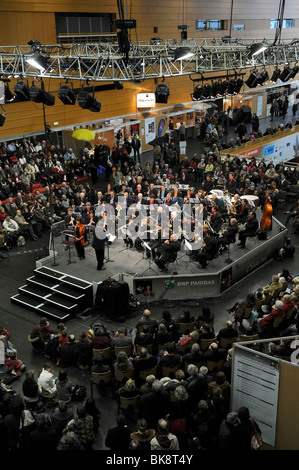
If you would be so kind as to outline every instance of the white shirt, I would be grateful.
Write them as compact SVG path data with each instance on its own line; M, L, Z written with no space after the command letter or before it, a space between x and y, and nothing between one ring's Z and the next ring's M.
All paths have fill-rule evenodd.
M45 369L43 369L39 377L38 378L38 385L43 387L42 388L43 393L44 392L55 393L56 391L56 385L54 379L54 377L52 373Z

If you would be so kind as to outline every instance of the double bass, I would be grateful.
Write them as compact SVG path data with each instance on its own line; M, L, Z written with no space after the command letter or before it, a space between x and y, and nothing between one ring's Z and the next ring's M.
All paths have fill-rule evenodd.
M272 228L272 220L273 208L271 202L271 200L269 194L267 194L265 204L265 206L262 218L261 219L260 225L263 230L270 231Z

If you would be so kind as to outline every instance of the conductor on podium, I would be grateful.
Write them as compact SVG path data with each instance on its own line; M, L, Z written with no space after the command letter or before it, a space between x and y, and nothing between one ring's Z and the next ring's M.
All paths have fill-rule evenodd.
M100 218L96 226L94 233L94 237L92 245L95 251L97 262L97 270L102 270L107 269L103 266L104 262L105 241L108 239L106 234L106 230L103 222L104 222L103 218Z

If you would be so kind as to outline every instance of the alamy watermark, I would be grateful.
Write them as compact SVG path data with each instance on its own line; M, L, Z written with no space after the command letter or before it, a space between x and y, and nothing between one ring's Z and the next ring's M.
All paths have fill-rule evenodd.
M176 202L170 206L166 205L134 203L128 206L124 196L119 196L116 207L110 204L103 203L98 205L95 210L95 214L99 219L95 230L96 236L100 239L104 239L107 234L115 236L119 239L124 239L129 238L134 241L138 238L145 241L158 239L169 240L171 236L179 241L182 238L193 243L188 245L188 249L196 250L201 248L203 241L203 205L200 203L186 203L181 206Z

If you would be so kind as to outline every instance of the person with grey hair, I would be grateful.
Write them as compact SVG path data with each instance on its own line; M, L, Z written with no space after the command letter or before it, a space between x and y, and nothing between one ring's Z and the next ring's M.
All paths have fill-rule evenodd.
M171 450L180 450L179 446L179 442L177 437L169 431L169 422L165 419L158 419L157 430L156 436L150 441L151 451L154 450L170 451Z
M202 352L198 343L194 343L191 347L191 348L190 352L187 353L182 356L182 362L184 365L189 364L201 364L203 361L203 352Z
M169 393L164 389L163 384L159 379L155 379L152 385L152 390L148 393L141 395L140 402L140 417L146 420L150 428L155 428L158 420L162 417L165 417L169 409L170 400Z
M186 388L189 395L191 404L193 409L195 409L199 400L201 399L205 399L207 390L207 386L205 378L202 373L199 372L197 367L193 364L189 364L187 371L189 376L187 380L188 384Z
M140 390L142 394L150 393L152 390L152 386L154 382L156 379L155 375L151 374L146 377L145 382L142 386L141 384Z
M235 450L236 446L235 445L237 441L237 427L240 422L238 417L238 413L236 411L232 411L227 414L225 419L222 422L219 429L218 448L219 450L224 451Z
M175 433L177 437L179 442L179 446L181 451L188 450L188 438L189 434L190 424L192 413L192 405L189 399L189 395L184 385L178 385L174 391L173 396L170 402L170 408L168 418L170 426L170 431Z
M276 300L276 301L272 307L272 308L271 312L267 315L265 315L259 320L258 325L259 332L260 336L264 336L270 334L273 332L277 334L278 328L274 328L274 320L276 319L283 318L284 314L283 308L283 304L280 300Z
M166 325L164 323L160 323L158 326L158 329L156 335L155 333L154 342L157 348L158 346L159 345L163 345L167 343L172 341L172 338L170 334L167 329Z
M191 418L190 425L190 429L189 434L191 439L195 440L198 435L198 430L200 426L205 426L206 430L207 437L209 441L209 448L215 449L218 441L218 435L219 427L215 418L215 414L210 409L208 402L205 400L200 400L197 406L197 410L193 414Z

